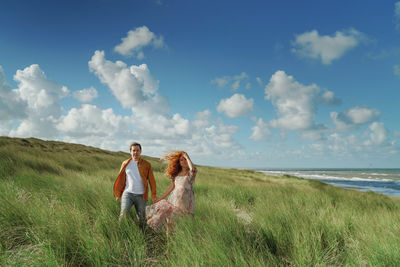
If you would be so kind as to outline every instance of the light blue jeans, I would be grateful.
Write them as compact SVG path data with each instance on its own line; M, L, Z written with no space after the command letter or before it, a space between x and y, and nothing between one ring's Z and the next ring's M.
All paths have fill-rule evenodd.
M128 213L134 204L140 226L142 226L142 227L146 225L146 216L145 212L146 208L146 204L147 202L143 200L143 194L136 194L125 192L124 191L121 197L121 205L120 220Z

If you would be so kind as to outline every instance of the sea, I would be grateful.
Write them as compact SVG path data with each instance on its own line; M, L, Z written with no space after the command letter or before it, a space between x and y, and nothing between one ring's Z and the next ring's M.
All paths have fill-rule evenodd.
M289 175L296 176L301 178L318 180L325 183L348 189L354 189L362 191L371 191L382 194L400 197L400 168L392 169L372 169L367 169L257 169L257 171L272 175Z

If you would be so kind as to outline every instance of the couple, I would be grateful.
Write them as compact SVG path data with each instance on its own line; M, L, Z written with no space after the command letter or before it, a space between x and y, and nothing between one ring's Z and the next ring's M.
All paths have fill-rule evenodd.
M196 173L196 169L186 152L182 151L177 151L170 154L165 157L168 162L168 166L166 170L166 174L171 180L171 185L163 195L157 199L156 190L156 184L150 163L141 158L142 149L140 144L135 142L131 144L130 149L131 158L123 162L118 176L114 184L114 192L117 202L121 202L121 206L120 219L124 217L129 211L134 204L139 220L139 227L144 228L146 223L152 228L157 231L161 230L164 226L172 226L175 217L187 214L193 217L194 213L194 194L193 189ZM151 197L154 204L146 207L146 203L148 199L149 183L151 190ZM168 200L164 199L170 194Z

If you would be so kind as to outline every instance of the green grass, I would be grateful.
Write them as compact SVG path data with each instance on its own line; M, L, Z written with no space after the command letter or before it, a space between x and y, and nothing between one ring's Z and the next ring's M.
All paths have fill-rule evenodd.
M133 216L118 224L119 206L113 198L112 187L122 161L130 156L126 153L106 151L81 145L30 139L0 137L0 266L327 266L400 266L400 200L370 192L366 193L338 188L318 182L287 176L283 177L269 176L249 170L226 169L198 166L195 189L196 201L195 219L179 219L171 235L148 231L144 234L137 226ZM157 158L144 157L152 163L160 196L169 185L169 180L162 174L165 167Z

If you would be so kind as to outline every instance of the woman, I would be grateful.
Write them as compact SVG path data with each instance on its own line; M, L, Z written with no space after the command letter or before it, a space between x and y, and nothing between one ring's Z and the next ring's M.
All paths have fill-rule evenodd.
M171 180L171 185L162 196L154 201L155 204L151 205L146 208L147 220L148 225L155 230L158 231L165 225L169 227L173 226L174 218L178 216L187 215L194 216L194 209L195 205L193 188L196 174L196 169L193 164L187 153L183 151L176 151L166 156L165 159L170 161L166 170L166 174ZM168 200L164 199L170 194Z

